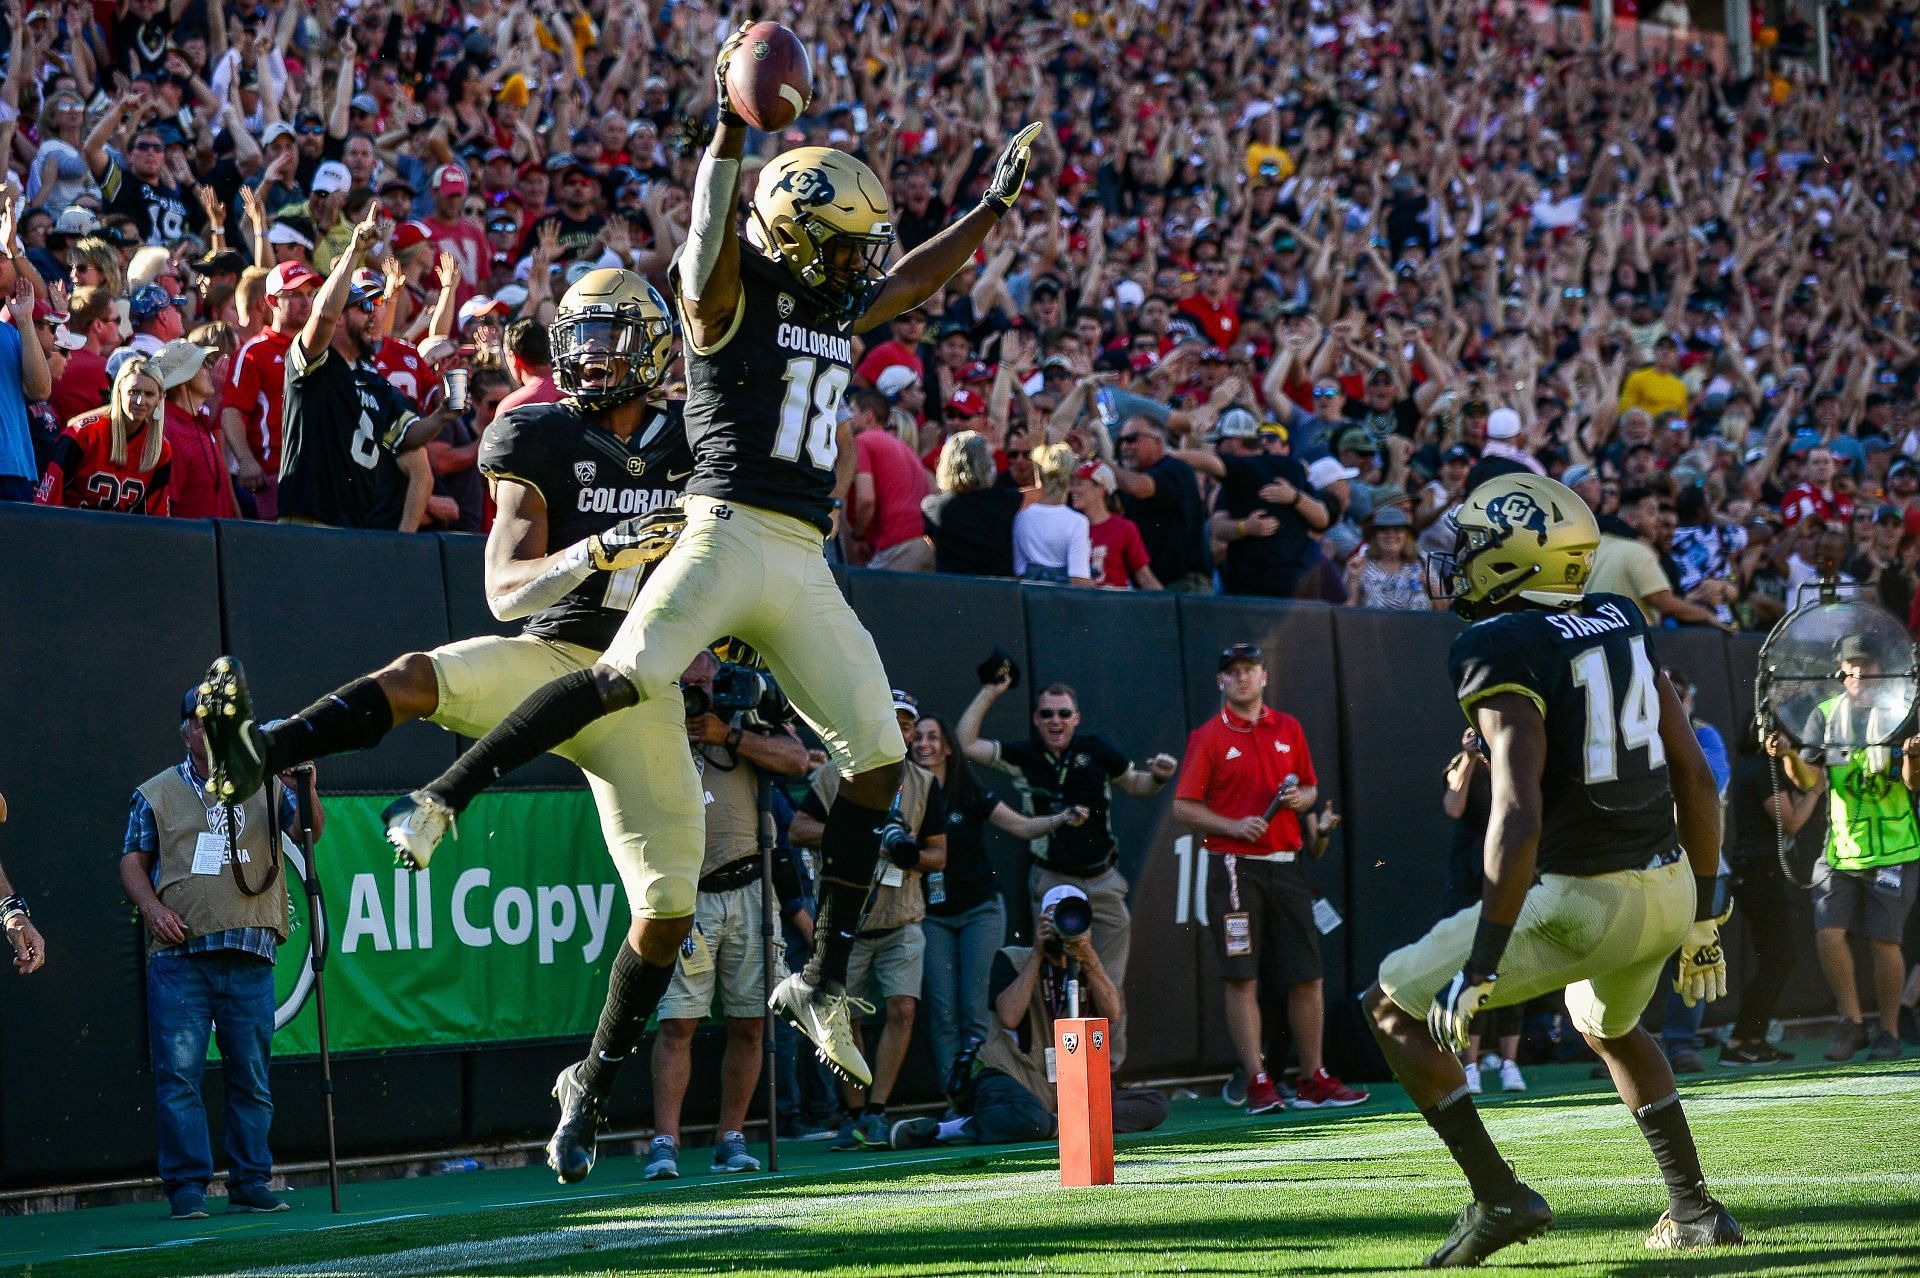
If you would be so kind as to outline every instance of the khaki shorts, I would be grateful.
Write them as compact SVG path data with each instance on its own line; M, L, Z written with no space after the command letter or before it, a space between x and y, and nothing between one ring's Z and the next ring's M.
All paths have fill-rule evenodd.
M647 701L599 719L554 752L584 770L600 816L603 835L623 883L631 912L635 917L680 918L694 913L697 878L704 854L704 806L701 786L687 745L682 702L676 698ZM483 636L444 646L427 654L435 669L439 699L431 722L468 737L481 737L548 681L593 666L598 654L585 647L526 636Z
M717 984L723 1017L760 1019L765 1013L768 994L763 967L762 884L755 882L724 892L699 892L695 913L695 927L702 936L710 956L710 966L696 976L686 973L684 948L667 991L657 1009L660 1019L705 1019L713 1009ZM773 960L773 980L776 984L788 974L784 962L784 946L777 943Z
M925 940L921 925L916 922L901 926L880 937L857 939L850 954L846 990L851 995L871 999L882 1006L887 999L898 997L921 998Z
M1612 1040L1632 1031L1656 989L1667 960L1677 951L1693 920L1696 898L1688 862L1683 858L1652 870L1628 870L1590 877L1548 874L1529 891L1500 966L1499 977L1485 1010L1515 1005L1564 987L1570 1019L1581 1032ZM1466 964L1481 912L1477 904L1442 921L1419 940L1388 955L1381 963L1378 983L1396 1005L1413 1016L1425 1017L1434 995Z
M875 645L842 594L822 553L822 535L808 524L788 516L696 495L685 499L686 528L649 578L602 660L628 677L646 700L668 701L677 720L683 707L674 686L697 651L725 636L737 636L757 648L798 712L820 736L843 775L853 775L902 760L906 751L892 706L888 679Z

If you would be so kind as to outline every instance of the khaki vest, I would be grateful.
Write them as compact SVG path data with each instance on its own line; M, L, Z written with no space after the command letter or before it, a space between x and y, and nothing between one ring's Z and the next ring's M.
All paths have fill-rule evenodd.
M1011 1076L1042 1102L1050 1113L1057 1112L1055 1085L1047 1078L1046 1051L1054 1042L1053 1024L1045 1002L1045 981L1036 977L1031 990L1025 1025L1030 1046L1026 1052L1021 1051L1016 1033L999 1025L997 1012L988 1009L997 1024L975 1059L979 1066L997 1069ZM1032 952L1031 946L1008 946L1000 950L1017 972L1023 968Z
M703 747L693 750L703 789L705 820L705 850L699 876L703 877L748 856L758 855L757 828L758 820L757 769L742 758L729 767L724 747Z
M175 765L154 776L137 788L153 809L158 835L156 891L162 903L182 918L190 939L238 928L271 928L284 942L289 932L289 906L286 881L290 868L284 864L272 887L256 896L246 896L235 883L231 865L223 862L219 874L194 874L192 870L198 836L218 832L224 846L226 811L218 804L208 805ZM237 845L243 857L240 868L250 887L266 882L272 860L274 825L267 812L268 786L248 799L239 810L240 824ZM149 933L148 951L167 948Z
M926 916L920 871L904 870L904 881L899 887L879 886L862 932L885 931L921 921ZM905 764L906 776L899 794L901 815L908 828L917 832L925 817L935 778L930 772L909 761ZM817 770L810 783L825 808L831 809L841 778L831 764Z

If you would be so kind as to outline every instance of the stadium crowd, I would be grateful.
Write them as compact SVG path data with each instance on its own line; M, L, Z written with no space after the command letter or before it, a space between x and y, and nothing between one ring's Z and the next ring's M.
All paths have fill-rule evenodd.
M848 562L1108 586L1316 597L1373 607L1424 608L1416 552L1448 540L1442 519L1473 480L1520 466L1565 478L1607 521L1615 584L1672 622L1765 629L1816 564L1833 559L1907 617L1920 550L1920 420L1916 420L1916 39L1909 9L1839 16L1829 85L1809 73L1805 30L1762 30L1759 74L1736 82L1684 39L1658 34L1600 54L1571 19L1456 0L1133 6L1067 11L960 0L873 6L838 0L796 19L815 57L811 111L748 163L804 142L855 152L889 182L903 250L970 205L1005 134L1026 118L1047 121L1026 195L971 269L864 349L852 396L860 468L840 538ZM371 201L394 220L357 283L379 308L381 371L420 408L438 396L436 371L472 370L470 410L429 447L434 494L402 527L481 530L490 516L475 442L499 406L553 397L543 323L570 280L596 263L660 275L685 233L696 152L712 117L711 55L738 17L691 2L644 7L569 0L327 3L140 0L82 6L8 0L0 134L10 184L1 282L14 302L0 363L0 496L156 514L273 517L281 457L282 352Z

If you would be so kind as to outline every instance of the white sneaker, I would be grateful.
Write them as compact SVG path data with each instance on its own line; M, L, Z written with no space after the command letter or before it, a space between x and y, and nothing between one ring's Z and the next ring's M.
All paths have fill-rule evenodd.
M1508 1059L1502 1063L1499 1071L1502 1091L1507 1092L1525 1092L1528 1087L1516 1060Z
M860 1049L858 1036L853 1024L853 1014L870 1015L876 1009L870 1004L845 994L812 985L797 971L779 983L769 1000L769 1006L815 1044L818 1057L839 1075L863 1088L871 1086L872 1074Z
M1480 1065L1469 1063L1464 1066L1467 1091L1472 1095L1479 1095L1482 1091Z
M436 796L425 790L417 790L393 802L383 812L387 840L396 850L396 863L410 870L426 869L438 843L454 825L454 812Z
M1503 1062L1497 1052L1487 1052L1482 1054L1478 1064L1481 1070L1490 1073L1498 1072L1502 1066Z

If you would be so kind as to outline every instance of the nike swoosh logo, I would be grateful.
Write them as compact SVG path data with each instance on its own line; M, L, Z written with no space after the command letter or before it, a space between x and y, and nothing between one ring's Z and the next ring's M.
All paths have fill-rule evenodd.
M669 471L666 476L667 482L672 483L680 482L691 476L694 472L690 470L685 472L676 473Z

